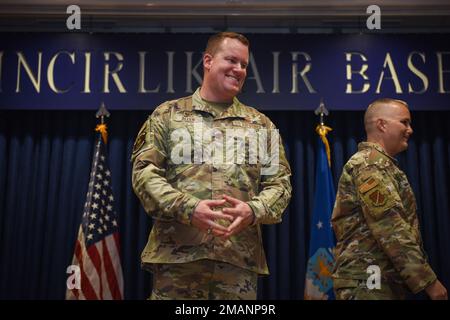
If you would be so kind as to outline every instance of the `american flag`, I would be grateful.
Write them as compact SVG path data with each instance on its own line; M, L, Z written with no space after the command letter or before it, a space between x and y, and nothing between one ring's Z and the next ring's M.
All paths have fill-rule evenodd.
M123 299L123 278L120 257L120 246L117 216L114 207L114 199L111 186L111 173L107 164L106 149L105 145L99 134L95 149L87 197L75 247L72 265L79 267L80 277L79 288L67 289L66 299L73 300L118 300Z

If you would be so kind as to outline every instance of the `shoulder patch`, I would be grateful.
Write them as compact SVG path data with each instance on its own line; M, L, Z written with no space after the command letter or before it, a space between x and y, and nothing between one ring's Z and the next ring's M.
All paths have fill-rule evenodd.
M382 190L376 189L369 194L368 195L368 200L369 198L373 206L379 207L384 205L385 204L386 204L387 199L387 195L383 194Z
M133 148L134 152L135 152L140 149L141 149L145 142L145 140L147 132L146 127L144 129L140 131L135 141Z
M147 122L141 127L141 128L133 145L131 160L132 161L134 161L134 159L139 152L145 144L149 128ZM151 120L146 120L149 121Z
M359 191L362 193L365 193L369 191L375 187L379 184L379 180L372 178L374 177L370 177L359 187Z
M399 201L398 195L392 190L392 183L389 176L385 175L382 170L376 170L368 169L358 177L359 183L357 189L363 203L364 211L373 219L378 220L385 216Z
M397 201L397 197L393 194L389 192L388 188L382 183L378 182L377 184L374 184L364 193L361 192L361 198L365 205L368 213L371 217L377 220L381 218L388 213L391 208L395 205Z

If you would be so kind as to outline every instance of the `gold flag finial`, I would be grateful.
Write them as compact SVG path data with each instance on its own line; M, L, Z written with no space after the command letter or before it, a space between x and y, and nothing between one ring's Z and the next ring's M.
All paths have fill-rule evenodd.
M96 126L95 131L100 132L103 140L106 145L107 143L107 134L108 136L107 130L107 126L105 122L105 117L109 117L111 115L110 114L106 108L104 102L102 102L100 107L96 114L96 118L100 118L101 119L101 123Z
M324 115L327 116L329 115L329 111L326 108L323 101L322 97L319 106L315 111L315 114L320 116L320 122L316 127L316 132L320 137L325 146L329 166L331 167L331 155L330 148L328 140L326 136L329 131L332 131L332 128L325 125L324 122Z

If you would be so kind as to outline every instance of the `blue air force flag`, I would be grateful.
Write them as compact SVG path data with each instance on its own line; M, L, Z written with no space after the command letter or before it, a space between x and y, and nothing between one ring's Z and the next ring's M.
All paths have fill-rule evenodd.
M325 300L334 299L333 284L331 276L334 265L334 260L332 250L335 245L334 235L331 224L331 216L335 200L335 193L331 171L330 150L326 134L332 129L323 125L318 125L315 131L319 134L318 143L319 148L318 151L316 167L314 203L311 227L309 253L309 257L306 274L304 298L308 300Z

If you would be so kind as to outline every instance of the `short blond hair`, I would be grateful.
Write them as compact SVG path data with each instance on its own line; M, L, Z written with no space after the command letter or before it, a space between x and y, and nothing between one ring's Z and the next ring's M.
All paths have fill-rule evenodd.
M366 129L367 127L374 116L376 114L377 110L376 110L378 106L382 106L394 104L399 104L404 106L409 109L408 105L405 101L397 99L389 98L379 98L371 103L366 110L365 114L364 115L364 122Z
M221 32L211 36L208 40L205 52L213 56L216 54L223 40L227 38L235 39L239 41L246 46L249 47L250 44L248 39L243 35L235 32Z

